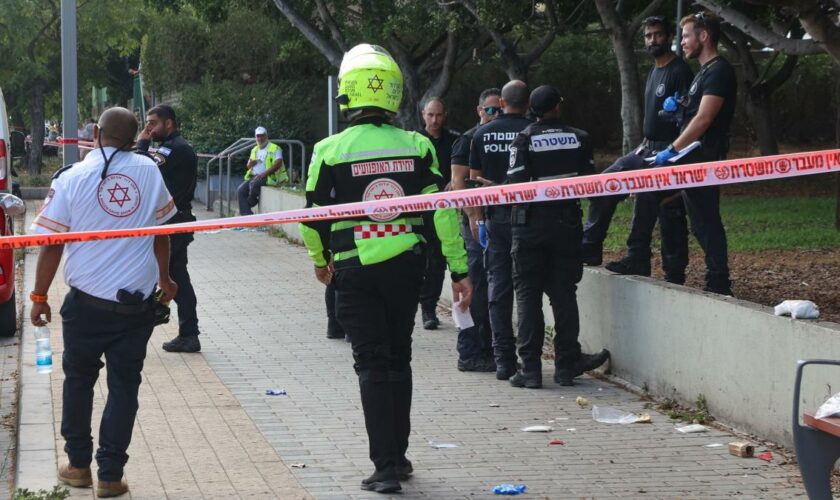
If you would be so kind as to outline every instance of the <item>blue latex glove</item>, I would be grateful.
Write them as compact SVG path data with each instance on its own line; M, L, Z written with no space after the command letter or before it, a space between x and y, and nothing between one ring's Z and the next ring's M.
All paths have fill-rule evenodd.
M486 228L484 221L478 221L477 223L478 229L479 243L482 248L487 248L488 244L488 236Z
M663 110L671 113L676 112L679 108L679 103L680 97L679 92L675 92L674 96L670 96L664 100L663 105Z
M655 165L660 166L668 164L670 159L674 157L678 154L674 149L673 146L670 146L664 150L659 152L656 156L655 161Z
M506 483L495 486L492 490L494 494L499 495L518 495L523 493L527 490L527 486L523 484L515 485Z

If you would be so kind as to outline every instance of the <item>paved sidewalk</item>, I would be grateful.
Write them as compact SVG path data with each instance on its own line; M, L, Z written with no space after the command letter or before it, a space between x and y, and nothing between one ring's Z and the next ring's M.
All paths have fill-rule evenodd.
M175 333L173 325L157 329L152 339L141 388L140 410L126 473L134 498L303 498L383 498L359 490L359 481L372 471L349 344L326 338L322 285L316 282L304 249L256 231L223 231L212 234L199 234L191 247L190 268L198 295L203 354L181 355L162 352L159 344ZM732 442L732 436L716 430L683 436L666 416L654 412L651 425L613 426L592 422L590 409L580 409L574 399L581 394L592 403L641 413L644 403L631 393L588 377L570 389L554 385L547 365L543 390L515 389L487 374L459 373L455 368L455 331L446 317L441 331L415 330L413 427L409 457L415 464L415 476L403 484L403 498L490 498L493 485L506 482L527 484L530 496L539 498L604 497L787 498L804 495L796 467L729 456L725 448L705 448L705 444ZM59 354L51 377L50 422L27 435L49 436L29 444L17 478L28 486L52 485L56 462L65 460L60 436L61 374ZM523 433L520 428L538 423L553 426L551 433ZM53 348L60 353L60 322L53 319ZM104 383L99 383L95 416L102 411ZM54 312L65 288L54 288L51 293ZM265 396L266 388L285 388L287 396ZM429 441L457 444L458 448L432 449ZM34 272L34 255L27 259L28 287ZM90 490L73 490L74 497L91 496ZM550 439L564 439L564 446L548 446ZM35 370L24 355L24 372Z

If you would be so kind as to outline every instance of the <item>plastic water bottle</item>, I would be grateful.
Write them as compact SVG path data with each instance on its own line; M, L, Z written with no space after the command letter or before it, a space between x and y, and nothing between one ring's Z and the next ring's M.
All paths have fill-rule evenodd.
M36 365L38 373L51 373L53 369L52 352L50 341L50 332L48 327L44 326L35 327L36 353Z

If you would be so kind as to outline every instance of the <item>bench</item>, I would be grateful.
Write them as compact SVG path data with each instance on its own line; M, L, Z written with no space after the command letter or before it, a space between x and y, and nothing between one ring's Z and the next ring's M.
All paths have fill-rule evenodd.
M829 365L840 366L840 360L800 360L797 367L794 392L793 413L793 434L795 449L804 485L810 499L832 499L831 482L835 462L840 458L840 418L834 417L823 419L817 419L812 412L805 412L801 414L804 425L800 424L800 396L802 376L804 367L808 365Z

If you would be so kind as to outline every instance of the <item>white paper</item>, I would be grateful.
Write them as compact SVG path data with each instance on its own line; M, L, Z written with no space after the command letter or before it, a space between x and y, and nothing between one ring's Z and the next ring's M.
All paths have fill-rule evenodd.
M708 428L702 425L698 424L692 424L677 428L677 431L684 433L693 433L704 432L708 431Z
M451 443L442 443L433 441L429 441L429 445L431 448L438 449L449 449L456 448L459 446L458 445Z
M532 426L526 427L522 429L521 430L525 432L550 432L554 429L550 426L544 425L534 425L536 426Z
M452 309L452 314L453 320L456 326L460 330L464 330L474 326L474 322L468 307L462 310L460 306L460 301L453 303Z

